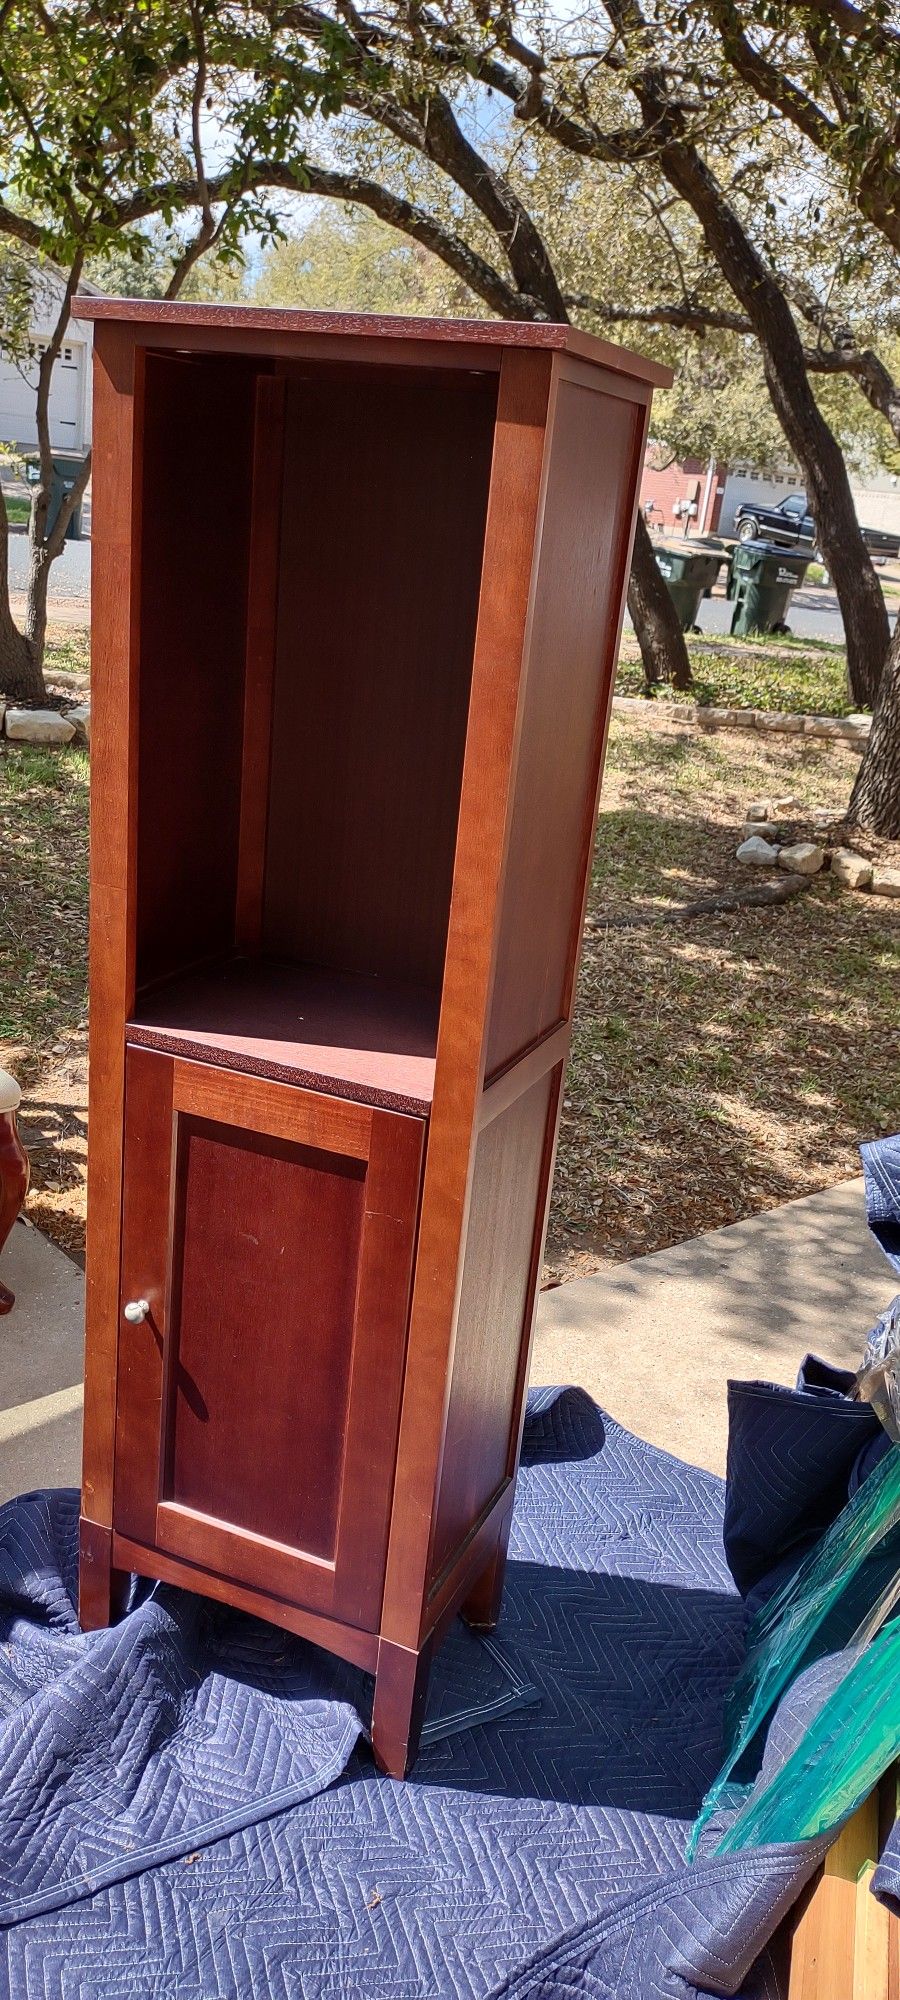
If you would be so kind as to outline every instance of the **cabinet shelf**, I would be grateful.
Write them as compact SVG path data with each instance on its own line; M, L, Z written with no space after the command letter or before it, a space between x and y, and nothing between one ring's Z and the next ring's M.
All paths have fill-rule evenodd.
M427 988L264 959L234 959L165 981L141 997L125 1032L129 1042L193 1060L215 1063L244 1072L325 1091L354 1101L417 1115L429 1113L433 1091L439 998Z

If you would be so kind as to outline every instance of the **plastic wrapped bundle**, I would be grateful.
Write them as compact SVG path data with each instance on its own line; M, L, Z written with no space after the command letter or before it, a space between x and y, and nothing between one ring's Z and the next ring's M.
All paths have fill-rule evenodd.
M859 1807L900 1750L900 1623L894 1619L864 1650L853 1652L848 1668L808 1727L793 1754L769 1782L753 1792L714 1851L721 1855L748 1847L808 1839L830 1830Z
M686 1855L694 1860L703 1831L723 1802L726 1791L733 1797L734 1774L787 1686L805 1666L826 1654L846 1650L847 1671L894 1610L900 1575L900 1535L891 1533L900 1526L900 1447L888 1451L786 1584L763 1606L749 1627L746 1660L726 1703L726 1757L692 1830ZM843 1816L837 1808L832 1824Z

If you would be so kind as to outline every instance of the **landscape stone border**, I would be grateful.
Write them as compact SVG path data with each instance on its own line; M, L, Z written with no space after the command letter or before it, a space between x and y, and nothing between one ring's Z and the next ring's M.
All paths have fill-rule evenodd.
M872 716L858 713L845 717L801 714L775 711L727 708L690 702L665 701L655 705L655 714L707 728L737 728L765 733L801 734L807 736L864 744L870 732ZM649 704L646 697L615 695L612 704L614 712L646 715Z

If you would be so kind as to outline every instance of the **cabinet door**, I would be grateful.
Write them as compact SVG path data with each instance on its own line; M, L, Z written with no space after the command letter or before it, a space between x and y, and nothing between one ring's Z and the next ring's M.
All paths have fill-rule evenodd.
M114 1509L116 1529L129 1538L317 1612L375 1631L380 1613L424 1137L423 1121L131 1047L127 1054L124 1210ZM125 1305L146 1300L150 1309L142 1319L125 1318Z

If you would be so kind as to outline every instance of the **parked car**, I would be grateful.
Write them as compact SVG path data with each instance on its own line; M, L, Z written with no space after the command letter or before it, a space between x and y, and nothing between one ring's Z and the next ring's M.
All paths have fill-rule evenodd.
M736 509L735 520L739 541L744 542L761 538L783 546L816 548L817 539L814 518L808 510L805 495L796 494L788 496L775 507L743 503ZM900 536L883 530L861 526L862 537L876 562L900 557Z

